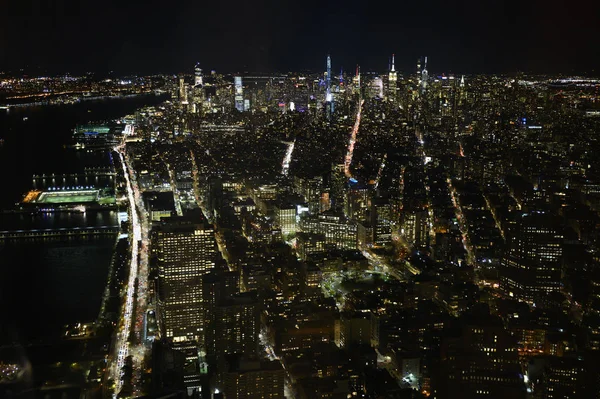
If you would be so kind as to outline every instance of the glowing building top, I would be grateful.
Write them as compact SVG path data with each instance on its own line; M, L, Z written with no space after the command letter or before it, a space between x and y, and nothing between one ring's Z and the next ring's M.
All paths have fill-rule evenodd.
M198 62L195 66L195 76L194 85L197 86L201 86L203 85L203 81L202 70L199 63Z

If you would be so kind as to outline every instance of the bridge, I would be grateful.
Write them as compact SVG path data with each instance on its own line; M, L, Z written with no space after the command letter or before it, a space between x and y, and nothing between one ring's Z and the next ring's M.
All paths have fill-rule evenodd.
M119 226L94 226L92 227L77 227L69 228L47 229L15 230L8 230L0 231L0 240L14 240L40 238L68 238L85 237L109 235L116 235L120 230Z

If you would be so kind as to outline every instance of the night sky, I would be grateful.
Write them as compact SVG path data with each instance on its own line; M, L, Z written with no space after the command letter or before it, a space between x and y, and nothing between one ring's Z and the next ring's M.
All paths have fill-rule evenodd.
M104 74L112 70L119 74L191 71L195 62L199 61L205 70L266 72L296 70L323 70L327 51L331 52L334 70L353 70L358 62L364 70L386 70L390 53L397 53L397 69L413 72L417 56L429 55L429 70L435 72L475 73L555 72L596 74L600 60L600 5L595 1L524 0L407 1L359 1L209 0L160 0L0 0L0 70L25 69L31 73L80 73L88 71Z

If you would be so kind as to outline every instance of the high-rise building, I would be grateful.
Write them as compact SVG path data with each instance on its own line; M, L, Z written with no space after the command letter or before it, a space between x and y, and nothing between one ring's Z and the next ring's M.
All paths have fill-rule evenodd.
M297 215L297 206L291 203L282 202L278 204L274 207L275 215L275 221L277 225L281 228L282 235L285 237L291 234L296 233L297 221L296 217Z
M218 254L213 227L207 222L202 213L198 211L191 215L164 219L153 228L153 250L157 256L158 276L158 288L159 298L158 303L160 320L163 336L174 343L187 342L196 342L203 345L205 321L205 309L202 292L202 277L214 269Z
M421 92L423 92L427 89L429 77L427 67L427 55L424 60L424 63L423 68L421 72Z
M392 207L388 198L377 197L372 201L371 214L371 224L373 227L374 238L373 243L379 246L384 246L391 243L392 212Z
M397 87L397 73L395 69L395 54L392 54L390 72L389 70L388 78L389 92L389 96L392 100L395 98Z
M302 231L309 233L322 234L325 238L325 243L334 245L340 249L356 249L358 244L357 225L356 221L349 220L342 215L336 213L331 211L327 211L316 216L312 216L301 219Z
M455 398L460 391L460 398L526 398L526 388L518 355L516 339L505 330L501 319L489 314L489 310L483 311L478 310L465 314L456 321L459 325L442 340L441 349L441 363L440 378L436 380L433 396L437 398Z
M353 78L353 83L355 92L360 93L361 85L361 83L360 68L358 64L356 67L356 72L354 77Z
M429 223L428 212L423 209L408 209L403 211L401 219L401 233L410 244L417 248L426 248L429 244Z
M234 93L235 107L238 111L242 112L245 110L244 105L243 88L242 77L240 76L235 76L234 79Z
M194 85L197 86L202 86L203 84L203 79L202 70L200 67L199 63L198 62L195 66L195 76Z
M327 69L325 73L325 84L326 88L325 103L326 111L328 116L331 116L334 110L334 106L332 90L331 83L331 57L328 53L326 67Z
M543 392L541 397L550 399L567 398L577 398L587 396L586 388L589 389L588 385L591 386L590 382L586 380L586 375L583 358L574 356L567 357L548 357L544 368L543 375L539 384L539 391Z
M179 78L179 99L181 104L186 105L188 104L187 88L185 83L185 79L182 75Z
M326 68L327 68L325 75L326 92L326 96L325 101L327 102L331 102L332 100L331 87L331 57L328 53L327 58Z
M345 205L345 214L349 219L360 220L365 220L369 209L371 205L371 188L368 186L361 186L357 184L349 187L346 192Z
M284 399L285 371L279 361L265 361L238 359L235 361L229 361L229 368L223 375L223 392L226 399Z
M557 222L549 215L539 212L523 214L514 224L509 227L506 237L506 249L501 268L501 287L506 294L519 300L533 304L538 299L542 298L548 293L560 290L561 286L563 251L562 245L564 237Z
M256 296L256 292L246 292L225 299L218 303L214 309L212 329L214 327L214 353L219 356L229 354L242 354L248 357L252 357L256 356L259 349L260 315L260 311L259 302Z

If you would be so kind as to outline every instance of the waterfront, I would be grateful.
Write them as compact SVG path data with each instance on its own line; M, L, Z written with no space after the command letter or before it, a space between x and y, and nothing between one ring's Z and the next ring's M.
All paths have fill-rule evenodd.
M39 342L58 337L64 324L94 321L98 315L116 238L116 234L64 239L25 239L0 241L0 316L3 321L0 331L0 344ZM26 191L32 188L34 174L75 173L83 167L107 166L107 158L96 152L78 151L64 146L70 142L75 125L90 121L114 119L132 113L141 106L160 103L165 97L146 96L121 100L95 101L72 105L23 108L0 112L0 138L4 140L0 148L0 176L3 195L0 201L0 230L60 229L108 226L118 227L117 212L113 210L108 211L79 213L14 213L10 211Z
M166 97L150 95L116 100L92 101L77 104L60 106L41 106L0 110L0 139L4 141L0 148L0 180L3 194L0 198L0 209L10 208L20 199L24 192L32 188L32 178L33 174L74 173L74 168L90 166L90 158L86 155L86 162L81 160L83 153L64 148L69 143L76 125L94 121L111 120L133 113L140 107L159 103ZM92 162L102 157L95 156Z

